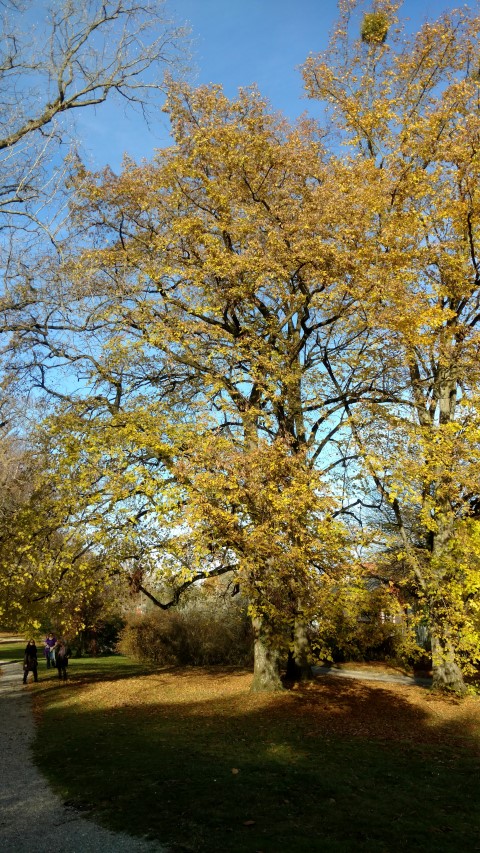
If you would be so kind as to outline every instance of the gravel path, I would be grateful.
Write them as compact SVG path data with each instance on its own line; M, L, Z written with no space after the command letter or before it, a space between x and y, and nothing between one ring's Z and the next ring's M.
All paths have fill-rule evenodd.
M74 809L65 806L62 801L51 789L32 761L30 748L34 735L34 724L30 699L31 685L23 686L22 681L22 666L17 663L4 663L0 680L0 719L2 725L0 759L0 853L167 853L168 849L156 843L107 830L82 816Z
M344 678L387 683L397 683L409 686L416 686L431 687L432 681L431 677L410 676L399 674L371 670L338 669L334 667L322 666L315 666L312 668L315 675L324 676L330 676Z

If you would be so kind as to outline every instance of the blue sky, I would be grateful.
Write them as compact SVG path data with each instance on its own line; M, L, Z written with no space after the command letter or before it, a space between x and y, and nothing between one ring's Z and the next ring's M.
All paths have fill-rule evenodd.
M303 97L302 82L298 67L311 52L316 53L325 48L337 15L337 0L167 0L167 12L179 23L189 22L193 40L193 83L221 83L229 96L235 96L238 88L256 83L273 107L293 119L306 110L311 112L316 108ZM118 105L112 103L104 106L95 113L85 111L79 119L78 128L82 138L84 151L92 167L99 168L108 163L117 171L125 152L137 159L150 158L154 148L169 144L168 123L165 114L159 114L148 130L138 116L126 116ZM442 11L455 8L463 3L444 0L405 0L401 13L410 19L410 28L415 29L427 18L435 19Z

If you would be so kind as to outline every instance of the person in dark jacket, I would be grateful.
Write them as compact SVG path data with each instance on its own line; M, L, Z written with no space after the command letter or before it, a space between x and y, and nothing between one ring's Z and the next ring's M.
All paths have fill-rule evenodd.
M27 644L24 655L24 666L23 683L26 685L29 671L33 672L34 681L38 683L38 667L37 648L34 639L30 639Z
M64 639L60 639L55 647L55 664L57 668L59 679L67 680L67 670L69 658L71 653Z

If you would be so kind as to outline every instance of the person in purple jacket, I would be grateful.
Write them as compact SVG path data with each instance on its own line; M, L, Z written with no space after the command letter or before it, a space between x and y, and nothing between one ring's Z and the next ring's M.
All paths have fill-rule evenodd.
M57 640L54 634L51 631L47 636L45 640L44 648L44 652L46 660L47 669L55 666L55 648Z

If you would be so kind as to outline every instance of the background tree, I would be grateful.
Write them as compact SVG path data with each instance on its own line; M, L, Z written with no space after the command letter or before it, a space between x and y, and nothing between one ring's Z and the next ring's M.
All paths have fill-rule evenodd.
M2 31L0 43L0 265L2 281L0 300L0 406L4 433L2 461L3 494L1 580L3 589L2 602L14 621L20 611L27 619L27 610L40 601L52 593L52 578L59 580L69 563L75 565L85 544L69 547L61 530L62 518L47 515L52 509L52 487L34 485L39 468L27 448L28 428L10 403L12 390L34 404L31 385L23 368L35 357L24 344L22 365L16 356L33 319L39 291L48 286L47 269L59 259L60 245L58 237L65 223L69 158L77 141L72 118L79 109L92 108L115 96L127 106L138 110L142 122L163 102L164 77L180 70L185 53L185 30L168 20L163 3L90 2L80 5L70 2L35 3L7 1L1 5ZM58 571L60 551L65 547L65 559ZM35 569L37 559L47 570ZM43 385L39 375L35 384Z
M2 154L2 188L0 206L3 222L16 213L35 218L31 204L52 195L51 187L42 187L42 168L46 154L52 157L54 144L68 138L68 125L60 122L62 115L81 108L97 106L113 95L120 96L127 103L138 107L144 113L158 107L167 68L171 73L179 66L186 31L167 19L164 3L139 4L131 0L109 0L105 3L90 0L82 6L66 1L49 3L11 2L2 5L2 39L0 45L0 90L3 94L0 115L0 150Z
M4 483L0 519L0 621L4 626L17 630L37 628L53 619L58 631L60 626L70 631L81 622L81 612L85 602L100 587L108 583L104 567L91 551L91 544L74 531L69 531L59 523L58 502L52 486L44 476L44 466L39 470L33 453L26 448L23 436L21 452L11 453L7 463L4 458L1 468ZM110 566L109 578L114 567Z
M474 512L479 491L479 255L479 135L478 40L480 20L466 9L445 15L434 23L426 23L414 37L403 38L396 28L396 3L377 4L377 12L390 20L392 35L386 40L351 40L352 25L358 32L361 3L342 3L343 15L329 53L309 59L303 68L308 93L329 103L336 127L366 176L362 195L373 253L365 255L364 301L372 330L382 344L383 369L387 384L396 391L383 404L348 410L353 431L370 473L396 524L399 540L398 557L407 563L427 612L432 641L434 683L463 691L462 665L479 657L479 640L474 625L480 579L477 523Z
M2 278L0 333L14 332L17 337L2 346L7 371L16 345L29 321L23 311L34 303L44 268L40 258L52 251L58 251L57 238L67 213L65 188L69 157L78 141L71 118L79 109L94 108L115 96L126 106L138 109L142 121L163 102L165 73L174 74L180 67L184 56L185 30L168 20L163 2L137 3L133 0L90 0L80 5L67 0L52 3L8 0L1 6L2 32L0 47L0 263Z

